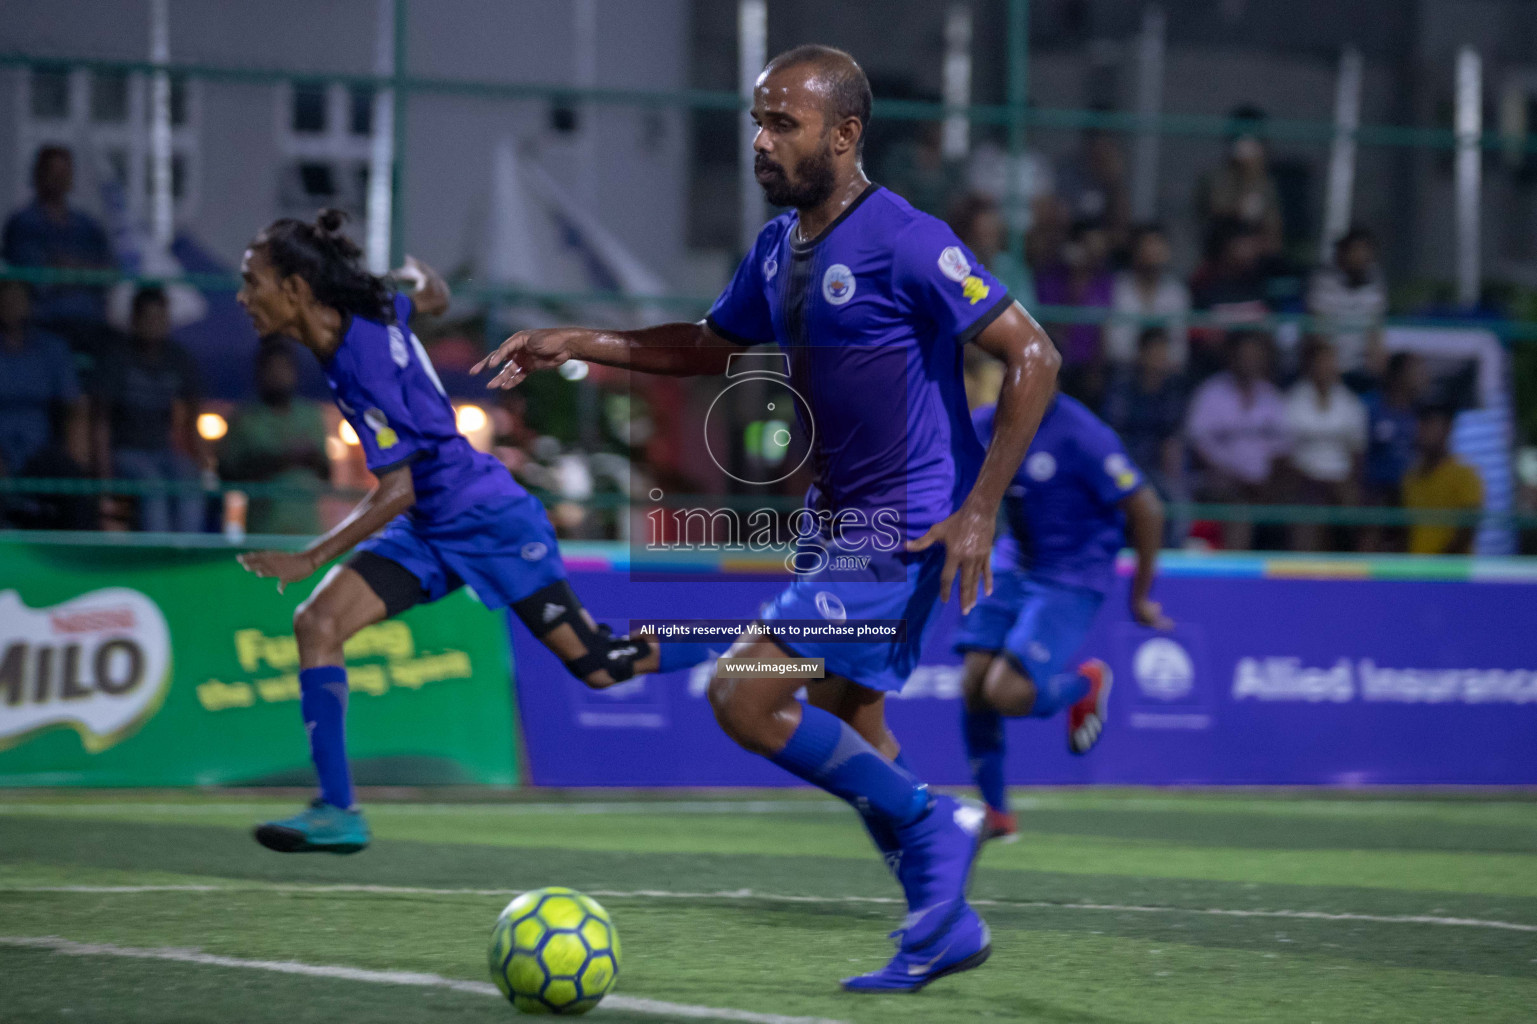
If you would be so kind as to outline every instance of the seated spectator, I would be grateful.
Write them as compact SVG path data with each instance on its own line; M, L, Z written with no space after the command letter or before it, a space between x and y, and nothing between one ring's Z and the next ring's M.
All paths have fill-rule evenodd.
M34 201L13 213L4 224L0 253L6 263L18 267L76 270L113 269L115 262L106 233L95 219L67 204L73 185L73 159L70 149L50 144L37 150L32 173ZM40 326L65 337L76 348L92 352L100 342L104 329L104 291L100 286L40 285L35 294L33 317Z
M1231 117L1240 126L1230 138L1227 158L1224 164L1203 178L1199 186L1197 207L1203 226L1209 229L1221 220L1236 220L1258 235L1261 256L1273 254L1282 249L1284 224L1279 192L1269 166L1268 153L1263 139L1264 113L1251 105L1232 110Z
M1382 387L1364 397L1368 418L1368 439L1364 469L1364 500L1367 505L1377 507L1395 507L1399 504L1403 480L1415 458L1416 410L1426 386L1424 364L1420 357L1410 352L1397 352L1388 359ZM1388 544L1389 532L1378 526L1367 526L1361 535L1362 551L1403 550L1402 537L1394 544Z
M1079 221L1072 226L1058 264L1037 270L1036 285L1037 300L1040 304L1080 307L1109 307L1114 280L1108 268L1109 240L1106 230L1093 222ZM1073 374L1098 365L1102 360L1102 326L1098 323L1073 323L1054 326L1051 333L1063 357L1064 370L1070 380Z
M1254 228L1236 219L1225 219L1215 223L1207 234L1204 260L1191 279L1190 290L1193 308L1209 312L1224 325L1253 324L1271 314L1264 269L1261 237ZM1203 378L1221 367L1223 336L1222 329L1204 328L1191 332L1189 369L1195 379Z
M1006 227L1002 213L996 201L979 193L969 193L951 209L949 223L956 234L993 276L1003 283L1013 297L1028 308L1035 303L1035 294L1029 269L1006 247Z
M1361 464L1368 440L1367 414L1364 404L1342 382L1335 350L1328 340L1310 338L1302 351L1301 376L1286 395L1286 422L1292 445L1290 459L1297 481L1296 499L1303 504L1323 506L1349 506L1359 504ZM1292 549L1304 551L1326 550L1329 530L1319 523L1296 523L1292 529Z
M1172 253L1163 229L1157 225L1144 225L1132 230L1129 268L1115 275L1111 303L1114 312L1144 317L1155 316L1170 318L1165 323L1168 359L1173 369L1183 369L1187 356L1187 334L1185 316L1191 309L1190 291L1170 269ZM1106 358L1113 363L1128 365L1138 358L1139 341L1149 324L1137 321L1111 322L1105 331Z
M1454 412L1448 406L1432 406L1422 409L1418 417L1416 439L1416 459L1403 480L1403 507L1413 510L1477 510L1483 507L1484 493L1482 481L1474 468L1450 453L1449 444ZM1472 525L1464 526L1414 523L1409 529L1408 551L1412 554L1471 554L1475 531Z
M1186 422L1186 434L1195 455L1198 469L1196 496L1203 501L1251 504L1273 502L1277 495L1275 462L1289 450L1285 407L1281 395L1269 378L1269 339L1255 330L1236 333L1228 342L1228 370L1212 376L1194 392ZM1248 549L1254 536L1252 522L1227 522L1223 531L1223 545L1230 549Z
M188 353L170 338L169 310L165 293L156 287L137 291L132 304L131 338L105 352L95 375L93 391L97 406L94 449L97 472L102 476L141 481L196 481L202 444L195 431L198 385L196 365ZM196 532L202 528L204 497L198 492L177 491L172 498L166 493L144 493L138 498L140 530Z
M1329 334L1338 352L1340 368L1346 380L1359 390L1365 390L1371 380L1381 376L1386 359L1381 323L1387 309L1386 286L1379 268L1376 239L1368 229L1355 227L1335 242L1335 265L1315 271L1308 287L1306 304L1308 313L1325 321L1316 328Z
M88 455L86 406L77 378L73 355L63 340L32 325L29 319L29 288L20 281L0 281L0 476L39 478L83 478ZM94 526L90 500L75 496L18 493L6 500L5 520L16 526L53 529L87 529Z
M911 137L893 144L887 152L881 166L879 179L918 210L941 217L961 184L961 168L944 157L942 142L942 123L931 121L916 124Z
M1118 137L1109 131L1090 128L1083 133L1079 150L1061 164L1056 175L1056 190L1066 204L1073 219L1086 221L1105 228L1115 249L1125 244L1130 217L1130 199L1125 160Z
M1183 494L1183 444L1180 436L1185 414L1186 394L1183 380L1174 368L1169 333L1163 328L1151 327L1143 330L1138 345L1135 365L1118 367L1111 377L1102 411L1103 416L1121 438L1128 454L1166 500L1173 500Z
M255 497L249 502L248 529L254 533L314 535L321 531L318 497L323 483L329 478L330 465L325 452L326 423L318 404L294 398L299 374L286 340L274 339L263 343L256 358L257 401L243 404L234 415L220 451L221 474L228 481L263 482L314 493L312 497Z

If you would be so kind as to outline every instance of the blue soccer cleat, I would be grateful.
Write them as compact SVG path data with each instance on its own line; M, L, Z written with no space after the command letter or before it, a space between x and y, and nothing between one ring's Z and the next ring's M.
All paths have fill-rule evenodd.
M340 808L316 798L305 810L290 818L259 824L254 831L254 839L267 848L283 853L324 852L339 854L355 853L365 848L370 840L370 831L361 811Z
M945 929L965 907L965 895L971 869L980 845L984 814L979 806L942 795L936 797L930 811L916 822L897 830L900 847L894 858L893 870L903 887L909 912L899 932L903 949L923 948L934 935Z
M841 983L844 990L857 993L917 992L937 979L977 967L987 960L991 952L989 928L976 912L962 902L959 915L953 915L947 928L935 935L921 948L908 948L904 943L890 962L881 970L845 979ZM904 936L904 931L892 932L893 937Z

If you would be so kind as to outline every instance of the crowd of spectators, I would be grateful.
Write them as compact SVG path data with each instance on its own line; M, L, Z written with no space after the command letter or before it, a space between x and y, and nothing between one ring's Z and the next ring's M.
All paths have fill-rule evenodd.
M41 528L90 529L202 530L207 502L197 482L212 460L195 428L199 399L198 370L192 357L172 339L169 301L161 288L142 287L133 296L126 330L109 324L103 284L90 281L28 281L0 279L0 477L55 481L123 480L142 485L118 496L88 487L37 488L0 494L0 525ZM107 232L95 218L71 205L75 166L69 149L50 144L39 149L32 168L33 200L6 218L0 252L7 268L63 272L112 270L116 264Z
M988 192L986 177L956 175L971 185L951 205L948 219L959 236L1035 313L1063 354L1062 389L1097 409L1122 436L1129 451L1167 499L1217 504L1478 509L1483 502L1477 472L1448 453L1442 430L1450 412L1418 356L1386 351L1383 327L1389 300L1377 238L1367 227L1353 227L1335 242L1329 263L1310 269L1287 244L1287 218L1264 138L1264 114L1240 107L1223 160L1197 184L1192 211L1202 244L1198 263L1179 274L1170 237L1160 224L1131 221L1129 180L1119 136L1087 131L1078 149L1049 172L1032 169L1028 228L1011 239L1004 211L1009 197ZM1236 549L1469 551L1473 531L1457 526L1404 529L1389 522L1338 527L1257 515L1256 520L1173 524L1219 546ZM1301 325L1272 331L1273 314L1307 314Z
M1063 354L1062 387L1102 413L1161 493L1178 502L1475 509L1483 502L1478 475L1447 450L1451 411L1435 396L1420 358L1386 351L1382 325L1389 304L1376 237L1359 226L1338 239L1329 265L1309 270L1289 257L1284 211L1256 110L1241 110L1224 159L1198 184L1193 209L1203 241L1200 261L1181 274L1168 233L1158 223L1133 224L1122 138L1094 130L1055 168L1036 154L1026 170L1029 226L1023 230L1005 185L1013 171L984 145L968 170L943 161L932 130L894 152L890 183L923 207L945 214L966 244L1040 319ZM135 292L127 324L109 326L99 282L0 280L0 477L121 480L141 485L104 499L86 491L0 493L0 525L201 530L216 516L202 484L211 477L276 484L287 497L258 496L249 512L254 532L313 532L321 526L315 494L333 477L322 410L296 397L293 355L283 344L263 344L254 371L256 398L232 412L228 434L217 447L198 435L199 387L197 364L172 338L171 304L157 287ZM50 145L38 151L32 173L33 199L5 220L1 255L9 268L95 271L116 266L108 234L97 221L71 204L74 164L68 149ZM1467 551L1473 534L1464 524L1333 528L1312 523L1270 524L1232 517L1217 523L1174 523L1173 542L1190 532L1222 547L1241 549ZM1268 330L1267 317L1276 312L1309 313L1306 329L1284 335ZM626 436L622 451L647 458L666 429L646 441ZM512 470L528 476L554 457Z

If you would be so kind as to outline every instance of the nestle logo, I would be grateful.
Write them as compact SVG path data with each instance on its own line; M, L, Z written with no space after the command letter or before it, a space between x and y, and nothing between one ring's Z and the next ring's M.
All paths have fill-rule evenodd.
M126 607L94 609L71 613L57 613L50 615L50 624L54 632L60 634L74 634L116 630L133 629L137 623L132 608Z

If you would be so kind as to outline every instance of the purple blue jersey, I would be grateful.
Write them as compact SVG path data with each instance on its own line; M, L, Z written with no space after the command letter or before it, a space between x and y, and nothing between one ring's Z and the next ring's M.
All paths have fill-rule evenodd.
M389 325L353 316L345 327L343 341L323 370L337 405L357 435L370 471L377 475L403 465L410 465L416 496L414 515L421 520L443 522L487 502L508 502L527 495L502 464L489 454L477 452L458 431L454 410L421 343L409 329L412 302L402 295L394 299L397 320Z
M844 540L915 537L954 512L973 485L985 452L969 423L961 365L963 347L1008 308L1013 299L944 223L919 211L889 190L872 185L814 240L797 240L798 214L791 210L769 222L708 314L708 326L720 336L742 345L776 343L787 356L801 429L809 441L814 482L805 502L825 522L835 516Z
M995 543L993 557L994 570L1024 570L1032 579L1104 593L1113 585L1115 557L1124 543L1125 520L1119 504L1145 484L1143 476L1127 455L1116 433L1079 401L1060 394L1049 405L1026 456L1007 489L1003 504L1006 526ZM996 407L986 405L973 416L977 434L984 443L991 438Z

